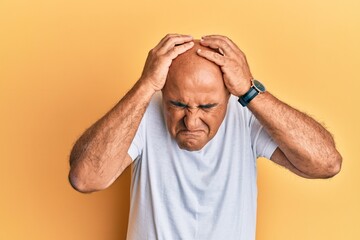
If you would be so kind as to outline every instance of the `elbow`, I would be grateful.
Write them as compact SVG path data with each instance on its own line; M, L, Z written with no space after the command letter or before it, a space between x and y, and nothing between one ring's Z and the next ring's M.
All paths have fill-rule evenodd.
M342 157L339 152L336 151L333 156L331 161L330 162L328 169L328 178L334 177L336 175L341 171L342 161Z
M73 189L81 193L87 193L87 194L98 191L103 190L109 186L104 186L100 181L99 183L99 179L92 174L91 175L91 170L86 167L87 166L83 164L83 161L81 161L77 158L74 157L76 156L72 153L70 157L70 170L68 176L68 180Z
M68 178L69 182L72 187L72 188L81 193L91 193L95 191L86 186L86 184L78 178L77 178L75 174L70 171Z
M321 169L322 169L318 175L318 176L315 177L325 179L331 178L338 174L341 170L342 162L342 157L339 152L338 153L335 149L335 153L334 153L325 160L324 158L324 160Z
M101 187L95 185L97 184L90 184L87 180L86 182L86 178L81 178L74 170L70 170L68 177L69 182L73 189L74 188L78 192L87 194L105 189L107 187Z

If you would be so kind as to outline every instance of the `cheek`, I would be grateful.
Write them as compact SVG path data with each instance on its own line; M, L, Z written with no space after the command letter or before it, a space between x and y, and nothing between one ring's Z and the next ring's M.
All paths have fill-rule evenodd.
M172 134L175 134L177 126L180 124L181 124L182 120L184 114L171 108L166 110L165 114L167 126L169 130Z
M208 116L206 123L210 129L210 133L211 135L216 133L222 122L225 116L226 112L226 111L222 109L220 110L215 112Z
M208 120L206 123L208 126L210 130L210 132L211 134L218 129L218 127L219 123L218 125L219 120L218 122L217 117L213 117L209 119Z

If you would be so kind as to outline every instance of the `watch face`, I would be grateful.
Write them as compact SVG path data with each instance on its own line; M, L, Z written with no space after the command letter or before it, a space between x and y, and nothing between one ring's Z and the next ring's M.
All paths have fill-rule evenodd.
M265 92L265 90L266 90L264 85L259 81L254 79L253 82L254 87L261 93L261 92Z

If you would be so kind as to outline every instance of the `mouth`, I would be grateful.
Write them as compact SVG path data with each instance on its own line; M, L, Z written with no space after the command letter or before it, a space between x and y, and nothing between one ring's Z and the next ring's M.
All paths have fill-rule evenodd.
M207 132L203 130L181 130L179 131L178 131L176 136L176 140L180 148L185 150L192 151L200 150L207 142L207 135L206 137Z
M205 132L202 130L191 130L193 131L187 130L182 130L177 133L184 136L193 137L197 137L203 134Z

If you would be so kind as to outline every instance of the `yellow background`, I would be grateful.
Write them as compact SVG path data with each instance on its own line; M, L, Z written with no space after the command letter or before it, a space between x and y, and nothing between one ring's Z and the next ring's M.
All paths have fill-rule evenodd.
M257 240L315 239L320 240L360 239L360 176L359 141L360 127L359 100L357 93L359 89L360 37L360 0L277 0L265 1L255 0L191 1L147 0L141 1L41 0L2 0L0 5L0 158L0 239L69 240L112 240L125 238L128 214L130 173L129 169L108 189L101 192L84 195L73 190L67 182L69 152L74 142L86 128L112 107L139 77L148 51L168 32L186 33L198 38L206 34L216 33L226 35L233 39L246 54L254 76L263 81L274 95L323 122L334 135L338 147L344 159L341 173L331 180L308 180L300 178L264 159L259 159L259 183Z

